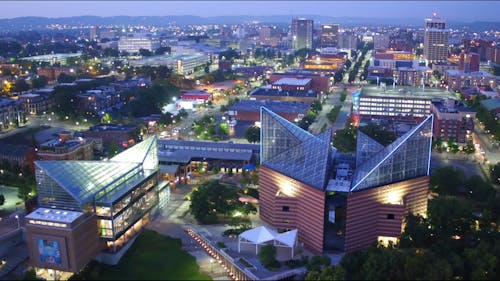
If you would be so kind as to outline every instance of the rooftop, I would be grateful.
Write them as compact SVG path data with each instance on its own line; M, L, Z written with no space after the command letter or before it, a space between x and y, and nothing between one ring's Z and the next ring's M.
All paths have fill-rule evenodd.
M282 78L274 82L273 85L286 85L303 86L307 86L311 81L311 79L309 78L297 79L299 78L292 78L286 77L288 78Z
M449 100L432 101L432 103L438 111L444 113L463 112L474 112L476 111L455 100L451 100L447 99Z
M24 217L27 219L36 220L42 220L46 221L62 223L66 223L70 224L84 214L82 212L63 210L55 209L41 208L37 208L37 209Z
M0 107L6 106L14 104L16 104L17 101L13 99L7 98L0 98Z
M495 110L499 108L500 108L500 98L491 98L493 99L489 99L481 100L481 105L486 108L486 109L490 111Z
M137 125L127 124L107 124L101 123L89 128L89 131L125 131L132 130L137 128Z
M229 110L240 111L260 111L260 108L264 106L274 112L279 113L306 113L309 109L312 103L308 102L285 101L263 100L242 100L237 103L231 106Z
M495 76L490 73L486 71L465 72L463 70L459 70L451 69L450 70L446 70L447 73L452 76L462 75L466 76L477 77L483 77L493 78L497 77Z
M449 98L456 99L452 93L442 89L433 88L429 88L421 89L423 88L400 86L396 86L394 91L392 85L387 85L385 92L382 87L372 86L363 88L362 91L361 97L373 96L378 97L386 97L409 98L420 98L424 99L443 98Z
M313 91L293 91L274 89L271 88L271 84L267 86L261 87L253 90L251 93L252 96L285 96L300 97L315 98L317 97L317 93Z
M254 153L260 150L259 145L216 142L188 141L178 140L160 140L158 144L158 153L160 161L164 162L183 163L188 163L193 159L216 159L227 160L250 161Z
M94 199L98 202L105 203L111 203L120 196L128 191L140 181L145 179L155 172L158 166L158 161L156 155L156 137L151 137L115 156L108 161L36 161L35 164L40 171L37 171L37 176L46 174L49 178L55 182L80 204L84 204L90 200Z

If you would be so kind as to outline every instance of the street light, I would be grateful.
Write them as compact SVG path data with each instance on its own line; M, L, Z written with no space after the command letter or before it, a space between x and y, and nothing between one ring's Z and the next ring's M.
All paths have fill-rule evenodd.
M20 227L19 215L17 215L16 213L15 217L17 221L18 226L18 230Z
M211 273L213 273L213 267L214 259L212 258L210 258L211 269Z

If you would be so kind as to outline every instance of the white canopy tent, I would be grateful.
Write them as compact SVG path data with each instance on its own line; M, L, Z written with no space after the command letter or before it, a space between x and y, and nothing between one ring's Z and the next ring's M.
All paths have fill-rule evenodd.
M291 248L291 254L293 259L294 252L294 248L297 243L297 238L298 230L296 229L288 231L283 233L279 233L265 226L261 226L246 231L242 233L238 236L238 252L242 251L241 250L241 243L255 244L256 250L256 254L258 254L258 245L264 244L268 242L273 241L273 246L283 247L287 247Z

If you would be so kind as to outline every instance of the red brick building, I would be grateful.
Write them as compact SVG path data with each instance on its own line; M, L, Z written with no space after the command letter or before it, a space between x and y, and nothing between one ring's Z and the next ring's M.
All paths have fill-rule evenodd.
M291 73L287 72L285 73L275 73L271 75L269 79L271 83L274 83L279 80L283 78L284 78L307 79L305 78L311 79L310 89L316 92L322 92L327 93L329 90L330 86L330 82L328 77L326 76L317 75L304 73Z
M474 72L479 71L479 63L480 59L479 54L470 52L471 53L461 53L460 55L459 66L458 70L462 70L465 72Z
M359 133L357 141L357 155L351 164L344 154L338 154L331 145L332 131L328 130L319 135L315 136L297 127L263 106L261 113L261 165L259 173L259 211L261 219L282 230L298 229L299 241L302 245L315 254L322 254L327 246L331 250L332 241L336 241L335 249L348 253L368 247L379 240L383 244L398 240L404 228L404 216L409 212L426 216L428 190L433 118L431 114L424 121L391 144L385 147L364 134ZM334 171L341 166L344 172ZM328 229L335 229L334 233Z
M37 74L40 76L46 76L48 81L52 81L57 80L57 79L61 73L64 73L68 75L73 75L75 71L68 67L49 67L45 68L41 68L37 69Z
M447 99L448 100L434 101L431 104L431 111L434 115L433 133L434 139L440 139L444 141L455 141L461 145L472 143L472 135L474 131L474 121L476 116L476 112L455 100Z
M281 101L265 100L242 100L230 107L229 113L234 119L244 121L251 121L255 122L261 120L260 108L263 106L270 109L283 118L291 122L296 122L304 117L308 113L311 103L309 102Z

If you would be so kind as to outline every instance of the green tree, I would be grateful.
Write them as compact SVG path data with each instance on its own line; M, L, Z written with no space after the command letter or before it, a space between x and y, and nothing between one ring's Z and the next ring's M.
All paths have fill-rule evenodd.
M430 247L432 243L429 228L430 228L429 224L426 219L419 215L415 215L410 213L405 216L405 228L401 236L399 244L401 248L413 248Z
M341 152L354 152L356 149L356 130L354 126L349 124L346 128L335 131L333 139L333 145Z
M116 155L117 153L118 155L118 145L115 143L110 143L107 150L108 154L108 158L110 158Z
M17 196L24 201L25 201L29 199L29 195L32 191L33 187L27 184L22 184L18 186L18 192Z
M382 127L377 125L368 125L360 127L358 129L384 146L386 146L390 144L396 140L397 138L396 134L391 130L386 130Z
M311 110L316 113L320 112L322 109L322 105L320 101L316 100L312 102L311 106Z
M245 132L245 138L251 143L256 143L260 142L260 127L256 126L250 126Z
M32 87L35 89L39 89L45 87L48 83L47 77L42 75L37 78L34 78L32 81Z
M261 248L259 253L258 254L259 259L262 265L266 267L267 268L279 268L280 266L279 262L276 259L276 247L272 245L266 245Z
M490 183L483 180L481 176L478 175L474 175L465 180L464 186L467 193L473 199L479 203L485 203L491 200L495 200L496 191Z
M106 112L108 113L105 113L101 119L101 122L104 123L110 123L114 120L113 119L110 113Z
M465 180L465 176L464 172L460 169L456 169L451 166L445 166L435 170L431 173L430 182L430 189L435 192L439 193L441 195L452 195L456 194L458 189L464 185Z
M327 113L327 117L329 121L333 123L336 119L338 115L340 112L342 106L338 105L337 105L333 107L329 113Z
M201 223L214 223L217 221L218 215L223 215L227 216L233 214L231 213L239 208L244 204L238 200L239 196L235 189L222 184L215 180L204 182L194 190L191 195L191 201L190 210L194 217Z
M58 83L71 83L75 81L76 79L76 77L69 75L65 73L61 73L57 79Z
M322 270L318 280L345 280L346 271L340 266L336 266L330 265L328 266L327 266Z
M473 222L473 218L472 214L473 210L472 205L466 200L453 197L448 197L440 196L429 201L428 206L428 218L433 234L439 239L448 239L453 236L457 235L462 238L471 234Z
M12 91L15 92L24 92L29 90L30 88L29 84L23 79L19 79L15 81L14 86Z
M490 168L490 178L491 182L498 185L499 183L500 185L500 162L493 165Z

